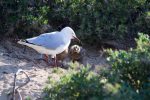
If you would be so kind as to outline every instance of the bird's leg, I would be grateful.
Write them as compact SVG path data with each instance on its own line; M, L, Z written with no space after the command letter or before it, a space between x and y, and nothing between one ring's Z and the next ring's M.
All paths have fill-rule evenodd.
M58 66L57 65L57 60L55 55L52 59L53 64L51 65L54 67Z
M58 67L57 64L57 59L58 58L54 57L54 66L57 67Z
M48 58L49 58L47 54L44 54L45 60L48 64L49 63L48 60L49 62Z

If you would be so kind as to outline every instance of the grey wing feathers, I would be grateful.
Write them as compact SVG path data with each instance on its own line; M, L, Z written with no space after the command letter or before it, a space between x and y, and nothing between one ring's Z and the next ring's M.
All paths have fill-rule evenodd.
M60 34L56 34L46 33L44 34L43 34L39 36L32 38L27 39L28 42L36 45L42 46L49 49L55 49L62 45L64 45L64 42Z

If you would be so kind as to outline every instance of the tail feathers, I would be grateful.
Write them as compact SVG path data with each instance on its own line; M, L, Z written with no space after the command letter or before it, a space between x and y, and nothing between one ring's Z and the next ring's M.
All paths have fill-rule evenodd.
M16 43L27 46L33 48L37 48L37 45L30 43L26 40L21 40Z
M26 40L19 40L17 43L24 45L25 45L29 42Z

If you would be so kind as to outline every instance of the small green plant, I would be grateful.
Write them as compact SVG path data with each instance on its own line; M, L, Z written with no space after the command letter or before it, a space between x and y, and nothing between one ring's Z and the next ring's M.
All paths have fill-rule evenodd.
M63 73L62 69L60 68L53 68L52 73L60 74Z
M31 99L28 95L25 100L31 100Z

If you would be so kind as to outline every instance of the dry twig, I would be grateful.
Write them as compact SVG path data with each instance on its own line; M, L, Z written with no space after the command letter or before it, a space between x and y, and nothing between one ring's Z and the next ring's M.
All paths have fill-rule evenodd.
M11 95L12 93L12 97L11 100L16 100L15 96L18 92L19 98L19 100L22 100L22 97L19 91L17 90L20 88L26 85L30 80L30 79L26 72L21 69L20 69L15 73L14 78L14 80L13 91L8 94ZM28 81L27 81L23 84L17 87L16 86L16 79L18 74L21 73L21 72L25 74L28 79Z

